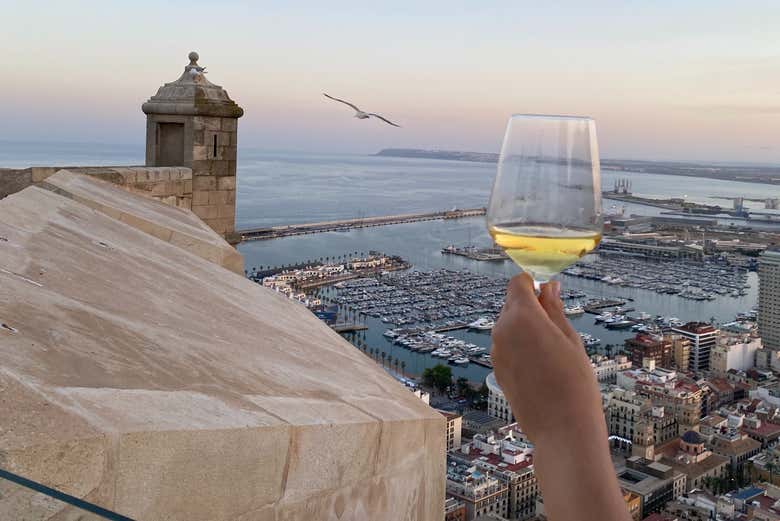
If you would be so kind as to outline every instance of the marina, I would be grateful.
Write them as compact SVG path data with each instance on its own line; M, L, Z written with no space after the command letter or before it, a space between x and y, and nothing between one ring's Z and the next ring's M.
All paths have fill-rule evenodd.
M382 334L385 340L410 351L446 359L450 364L464 366L473 363L486 367L493 366L486 346L442 334L449 331L466 330L477 334L491 332L504 301L507 279L475 274L465 270L451 270L442 268L431 272L384 273L380 276L340 282L333 287L335 292L331 299L349 315L365 316L380 320L386 328ZM597 315L594 323L608 329L629 329L646 332L660 330L664 317L657 317L653 322L649 313L640 312L633 316L634 307L626 307L630 300L625 299L589 297L585 292L567 289L561 296L569 302L563 310L571 318L589 313ZM594 351L602 342L600 337L581 331L580 336L587 351Z
M343 313L356 317L369 326L368 330L345 336L359 348L369 346L397 360L420 360L409 364L411 375L421 363L426 368L441 362L451 365L455 374L465 370L473 381L480 380L470 375L491 369L489 334L502 306L508 277L498 273L478 273L464 266L458 268L444 267L427 270L414 269L378 274L341 282L323 289L326 300L340 307ZM586 278L566 273L562 275L566 288L562 292L565 313L579 333L586 351L590 354L619 353L625 340L639 333L657 333L680 325L689 320L710 318L699 309L697 315L681 312L682 319L669 314L669 304L645 308L646 293L677 301L689 300L682 294L658 292L634 274L659 278L656 272L673 273L677 278L666 283L684 288L705 280L709 281L705 288L717 283L729 290L715 291L716 299L742 301L744 295L731 296L732 287L746 286L747 272L716 263L685 261L658 261L642 258L593 254L572 268L574 274L580 269L595 276ZM628 284L620 284L616 278L621 272ZM472 262L472 268L484 263ZM723 320L733 320L733 314ZM585 285L574 284L578 280Z
M484 315L494 317L500 310L503 303L506 280L477 274L466 271L457 271L443 268L432 272L415 271L387 274L374 278L349 281L335 285L338 292L336 303L348 305L351 309L381 320L385 324L396 326L418 324L430 330L438 328L452 328L460 324L465 328L467 323Z
M563 271L566 275L600 281L609 285L650 290L659 293L676 295L683 298L697 301L714 300L720 296L738 298L746 295L750 286L747 282L747 269L707 260L703 261L667 260L650 261L645 259L638 259L628 255L590 255L587 261L573 266ZM585 311L594 313L599 309L592 305Z

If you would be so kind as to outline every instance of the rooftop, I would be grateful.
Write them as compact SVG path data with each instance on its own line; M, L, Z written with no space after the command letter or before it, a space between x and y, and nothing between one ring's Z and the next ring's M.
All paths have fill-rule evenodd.
M746 437L735 440L725 440L718 437L713 438L713 450L720 454L731 457L740 455L752 452L761 448L761 443L749 437Z
M482 426L488 426L496 424L500 424L503 425L503 421L485 412L479 411L472 411L463 415L463 422L468 421L468 422Z
M752 498L756 496L764 494L764 489L757 487L748 487L739 490L731 494L734 499L745 500Z
M771 436L780 434L780 425L775 424L764 421L762 421L759 426L755 427L750 427L746 425L743 426L743 430L746 432L762 436Z
M726 393L734 391L735 387L732 383L727 380L723 378L711 378L707 380L709 385L717 391L721 393Z
M682 441L691 444L703 444L705 440L702 437L699 433L695 431L690 430L686 432L681 436Z
M689 322L681 326L673 328L673 330L678 331L690 333L698 335L715 332L716 330L711 324L702 322Z
M176 80L160 87L157 93L148 100L142 107L143 112L147 114L155 113L227 117L239 117L243 116L243 111L229 96L227 92L221 86L211 83L206 77L205 67L198 66L199 54L191 51L188 56L189 62L181 76Z
M518 472L530 467L532 467L533 463L532 457L516 464L507 463L498 455L490 453L484 453L478 449L472 448L469 454L457 453L458 456L471 461L481 460L482 461L498 467L498 471L505 471Z

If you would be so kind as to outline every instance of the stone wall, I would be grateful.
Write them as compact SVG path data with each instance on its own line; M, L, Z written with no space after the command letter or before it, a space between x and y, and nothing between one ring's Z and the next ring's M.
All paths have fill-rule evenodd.
M182 156L183 164L190 166L192 174L192 211L214 230L230 240L235 229L236 171L237 145L237 119L206 116L187 116L164 114L149 114L147 120L146 162L150 165L158 164L161 146L157 138L159 124L178 124L182 125L184 147Z
M0 467L137 520L237 521L264 520L440 521L443 517L445 462L445 420L302 306L226 269L203 253L203 243L228 245L198 220L190 211L168 207L83 175L60 172L45 181L0 200L0 424ZM26 519L54 520L77 519L77 512L69 507L3 492L0 498L0 519L9 519L24 504ZM187 230L193 240L171 238Z
M40 183L58 171L63 170L89 175L102 180L111 182L131 192L143 195L175 207L191 209L193 200L192 170L184 167L146 167L142 166L98 167L52 167L44 166L21 169L0 169L0 199L29 186Z
M192 119L195 146L193 148L192 168L194 185L192 211L218 233L228 236L234 233L235 227L236 175L237 140L237 119L201 116L197 116ZM200 141L204 145L197 145Z

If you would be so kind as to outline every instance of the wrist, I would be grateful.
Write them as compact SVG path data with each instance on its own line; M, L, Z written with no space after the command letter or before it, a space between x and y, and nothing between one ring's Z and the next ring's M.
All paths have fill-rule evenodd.
M559 451L590 451L604 449L608 454L608 433L604 417L600 411L589 413L581 413L564 415L562 421L558 421L539 432L535 434L533 442L537 451L549 448Z

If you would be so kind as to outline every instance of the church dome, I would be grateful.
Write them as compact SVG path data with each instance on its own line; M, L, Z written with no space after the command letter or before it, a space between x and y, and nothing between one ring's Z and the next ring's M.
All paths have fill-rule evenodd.
M685 442L689 444L703 444L704 440L699 433L695 431L689 430L683 434L682 439Z

